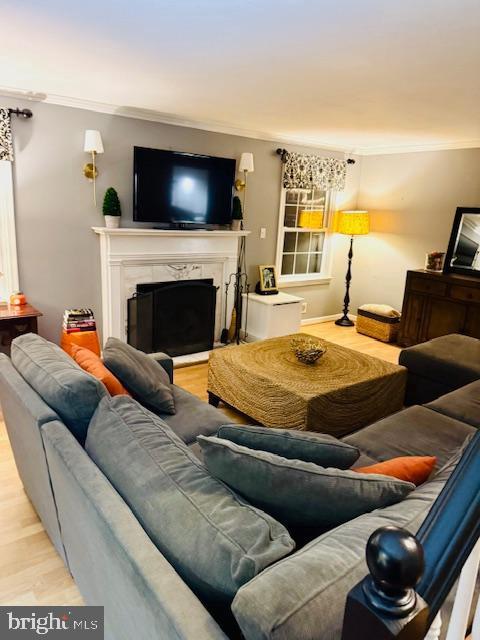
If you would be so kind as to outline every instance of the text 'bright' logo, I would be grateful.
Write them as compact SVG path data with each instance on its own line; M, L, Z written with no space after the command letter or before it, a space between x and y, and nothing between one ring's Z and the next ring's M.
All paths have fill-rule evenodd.
M69 620L69 616L64 613L61 617L57 617L50 613L46 616L42 617L37 617L33 611L30 617L21 617L21 618L14 616L12 612L8 612L8 630L30 630L34 631L39 635L44 635L53 630L67 630L70 628L68 624Z

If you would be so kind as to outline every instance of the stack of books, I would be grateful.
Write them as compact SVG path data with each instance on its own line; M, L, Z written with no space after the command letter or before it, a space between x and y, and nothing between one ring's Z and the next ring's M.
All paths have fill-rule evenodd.
M63 325L63 329L67 334L88 331L96 331L96 324L92 310L87 308L82 309L68 309L64 311Z

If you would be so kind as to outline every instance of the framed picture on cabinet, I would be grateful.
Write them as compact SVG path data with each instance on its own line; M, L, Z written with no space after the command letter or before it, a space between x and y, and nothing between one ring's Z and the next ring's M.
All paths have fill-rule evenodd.
M259 288L261 293L274 293L278 292L277 279L276 270L275 265L259 265Z
M449 272L480 277L480 208L468 207L457 207L445 261L444 272Z

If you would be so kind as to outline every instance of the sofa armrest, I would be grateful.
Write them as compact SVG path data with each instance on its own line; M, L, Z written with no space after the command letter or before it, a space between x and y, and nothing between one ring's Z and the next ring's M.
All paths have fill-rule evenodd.
M154 354L149 354L155 361L162 366L169 376L170 382L173 383L173 369L174 371L173 363L173 359L168 355L164 353L156 353Z

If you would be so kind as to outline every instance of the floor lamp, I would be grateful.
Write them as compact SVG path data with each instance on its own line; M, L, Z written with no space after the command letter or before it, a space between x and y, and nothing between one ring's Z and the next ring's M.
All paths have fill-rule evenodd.
M350 211L339 211L336 231L341 234L350 236L350 246L348 254L348 266L346 274L346 291L344 299L343 316L335 321L336 325L347 327L353 326L354 322L348 317L350 299L349 290L352 277L351 272L351 266L353 255L353 240L355 235L365 235L369 233L369 215L367 211L352 210Z

